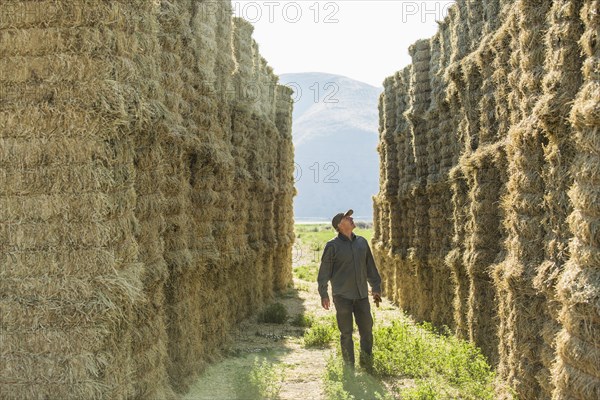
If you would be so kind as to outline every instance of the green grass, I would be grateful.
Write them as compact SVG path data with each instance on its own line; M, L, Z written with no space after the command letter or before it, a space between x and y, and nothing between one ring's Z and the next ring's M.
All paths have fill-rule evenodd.
M309 330L304 333L304 345L307 347L327 347L335 340L339 339L339 331L338 331L334 315L326 318L323 318L313 322Z
M409 388L402 389L394 396L404 399L422 400L435 399L494 399L493 384L494 374L478 348L445 332L438 332L428 323L414 325L407 321L393 321L392 326L376 327L374 331L374 367L373 376L382 379L414 379L416 385ZM338 354L330 366L325 381L326 387L331 387L329 399L348 399L359 398L349 390L353 387L343 380L336 362L341 362L338 349ZM391 394L382 392L379 394L385 398ZM356 347L356 354L358 354L358 342ZM370 397L375 399L375 393Z
M310 264L304 265L294 268L293 271L296 277L302 280L312 282L316 282L318 273L318 268L316 264Z
M281 303L277 302L271 304L267 306L259 313L257 318L258 322L265 323L273 323L282 324L286 322L288 317L288 313L286 307Z
M381 376L406 376L423 380L422 389L429 387L437 390L438 398L452 398L456 392L464 399L492 399L494 374L479 349L472 344L459 339L452 335L439 333L428 324L414 325L400 321L394 321L391 326L378 328L374 333L376 345L374 349L374 361L375 373ZM448 397L439 397L442 393L446 393Z

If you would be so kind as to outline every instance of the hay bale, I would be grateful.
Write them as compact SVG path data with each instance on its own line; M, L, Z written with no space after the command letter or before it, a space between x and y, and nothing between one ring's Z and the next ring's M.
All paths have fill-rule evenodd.
M600 98L598 71L600 63L600 49L597 38L597 33L600 27L600 9L597 1L584 1L580 16L584 24L584 32L579 42L585 59L583 63L583 83L575 100L569 119L574 133L576 155L571 170L574 183L569 193L573 209L567 220L573 237L569 245L570 257L559 280L557 290L561 307L559 319L562 326L557 343L557 361L552 372L552 381L555 387L552 397L558 399L569 398L597 398L600 394L600 372L598 368L598 350L600 346L598 342L600 321L600 270L598 262L598 254L600 246L600 236L598 232L598 215L600 215L600 199L598 199L598 171L600 170L598 133Z
M397 107L396 100L397 82L394 75L384 80L384 91L382 94L383 118L383 124L381 132L381 143L384 154L383 163L385 167L383 179L384 187L383 195L389 199L397 197L398 185L397 155L395 138L397 127Z
M467 0L466 5L468 31L469 51L472 52L476 50L481 41L485 23L489 21L483 18L485 10L487 7L487 1Z
M482 32L483 37L489 37L493 35L500 25L502 20L501 13L501 0L487 0L483 2L483 13L482 17L484 21Z

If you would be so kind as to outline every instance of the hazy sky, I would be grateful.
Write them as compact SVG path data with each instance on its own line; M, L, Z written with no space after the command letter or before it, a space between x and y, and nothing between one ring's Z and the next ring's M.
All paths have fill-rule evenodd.
M342 75L380 87L384 79L411 62L407 48L418 39L431 37L437 30L436 20L442 20L453 1L353 0L319 1L314 0L296 1L262 1L232 0L234 15L243 17L255 26L254 37L259 44L261 53L278 74L297 72L326 72Z

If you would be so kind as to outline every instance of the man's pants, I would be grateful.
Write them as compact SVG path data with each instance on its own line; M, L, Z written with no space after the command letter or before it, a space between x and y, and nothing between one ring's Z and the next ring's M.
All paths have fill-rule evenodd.
M333 296L333 300L335 305L337 324L341 334L340 339L343 359L348 364L353 366L355 361L354 354L354 348L352 336L353 330L353 313L356 320L360 336L360 349L361 347L360 362L362 366L371 367L372 361L373 333L372 335L373 319L370 310L369 298L365 298L356 300L351 300L338 296Z

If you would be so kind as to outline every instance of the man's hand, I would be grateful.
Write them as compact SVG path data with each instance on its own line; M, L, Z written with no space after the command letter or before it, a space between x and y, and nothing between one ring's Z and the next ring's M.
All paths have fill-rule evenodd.
M328 298L323 298L321 299L321 303L322 307L326 310L329 310L330 306L330 299Z
M379 303L382 301L380 293L376 292L373 292L372 295L373 295L373 299L377 307L379 307Z

